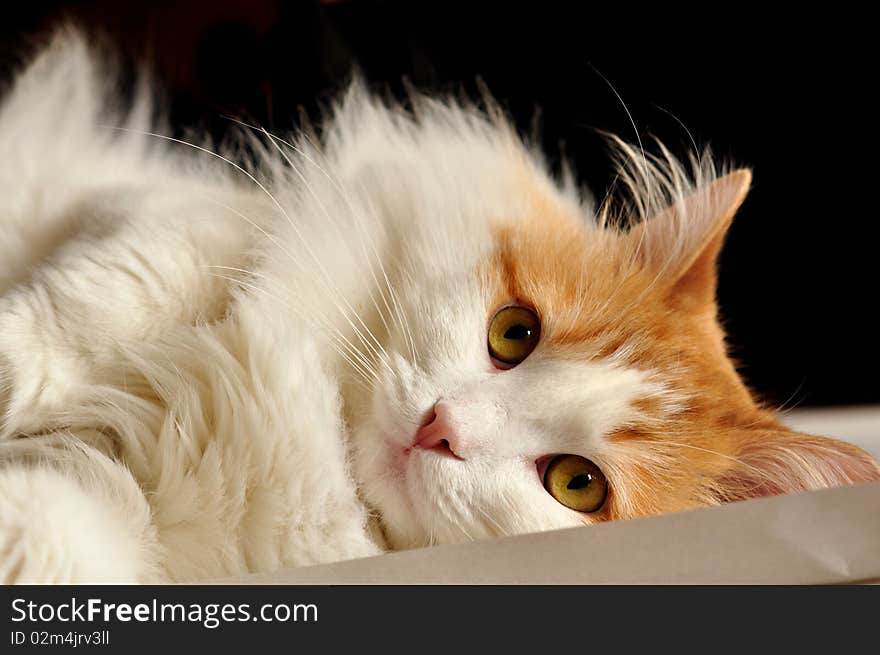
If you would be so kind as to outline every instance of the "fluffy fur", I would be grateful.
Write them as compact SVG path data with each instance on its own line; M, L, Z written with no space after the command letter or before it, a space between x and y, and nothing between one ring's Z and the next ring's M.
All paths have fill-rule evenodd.
M411 110L379 102L355 82L316 135L308 130L286 141L254 129L237 150L163 138L145 86L126 107L117 99L112 73L101 66L78 34L60 34L16 79L0 111L0 578L5 582L187 581L365 556L392 549L563 527L879 478L878 464L853 446L788 431L751 397L726 355L714 301L716 259L725 232L750 183L747 170L717 176L707 156L686 169L667 153L654 159L619 143L621 179L630 190L617 212L582 199L569 179L559 185L494 108L485 111L414 95ZM565 508L544 490L535 462L559 453L580 454L602 467L610 482L609 500L589 516ZM513 303L532 305L542 319L542 340L527 360L512 370L495 369L486 351L486 324L499 307ZM458 435L457 458L411 447L418 427L439 406Z

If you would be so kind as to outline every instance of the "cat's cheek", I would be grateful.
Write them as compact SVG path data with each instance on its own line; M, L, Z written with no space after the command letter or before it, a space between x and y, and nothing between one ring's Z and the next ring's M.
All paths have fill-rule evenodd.
M422 487L417 481L414 485L412 472L391 476L386 479L381 490L380 510L387 533L392 544L397 548L414 548L428 545L429 538L423 526L426 510L430 511L424 502L426 496Z
M363 426L352 436L355 444L355 473L367 503L379 516L382 527L390 546L394 549L412 548L425 545L424 531L418 523L407 486L407 470L410 465L410 458L404 446L396 443L386 436L386 431L378 426Z

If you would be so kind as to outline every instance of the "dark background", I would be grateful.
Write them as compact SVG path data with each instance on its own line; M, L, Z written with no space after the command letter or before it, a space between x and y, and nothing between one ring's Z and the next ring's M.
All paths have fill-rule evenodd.
M791 406L880 402L880 386L873 376L880 362L875 316L878 264L869 230L876 220L875 105L870 88L876 84L870 19L840 7L773 14L771 4L709 3L695 11L645 10L634 3L610 10L605 4L423 1L395 2L342 1L204 0L145 2L83 1L6 6L0 32L0 65L6 74L38 35L66 16L108 35L131 60L149 60L169 94L172 116L177 125L199 125L219 134L230 127L223 114L243 115L277 132L291 127L300 106L315 117L320 103L331 99L356 63L375 87L400 94L404 77L423 90L476 92L479 76L526 133L538 124L541 141L557 164L561 151L572 160L580 178L601 198L611 179L607 152L594 128L613 131L632 141L656 134L681 157L696 143L711 144L716 155L754 168L754 188L732 228L721 264L720 301L735 356L749 382L773 404ZM620 94L635 121L635 129L616 94Z

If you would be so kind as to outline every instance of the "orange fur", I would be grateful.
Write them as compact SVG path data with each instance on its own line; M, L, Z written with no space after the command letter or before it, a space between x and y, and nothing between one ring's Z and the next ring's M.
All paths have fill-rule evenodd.
M542 338L534 355L582 360L615 357L625 365L654 373L688 403L670 416L661 399L650 397L635 402L639 421L605 437L619 455L626 457L626 466L609 463L609 499L604 508L589 520L607 520L667 512L747 498L880 479L880 465L858 448L828 439L794 433L783 426L747 389L726 352L725 335L718 320L715 297L717 259L727 227L747 190L751 175L739 171L717 181L690 210L713 213L674 222L671 210L634 227L629 234L582 223L571 209L562 206L540 188L529 188L531 200L521 219L499 224L495 232L496 254L488 266L496 294L491 312L506 303L531 305L542 319ZM662 252L642 252L639 246L650 245L650 229L692 229L693 223L702 223L700 239L671 266L667 266Z

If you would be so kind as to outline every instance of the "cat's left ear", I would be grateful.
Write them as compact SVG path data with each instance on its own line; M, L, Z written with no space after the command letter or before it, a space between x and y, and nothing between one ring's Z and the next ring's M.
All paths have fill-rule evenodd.
M627 235L630 247L675 293L699 302L714 302L717 262L724 238L735 214L745 198L750 187L752 175L750 169L740 169L727 174L692 192L656 215L634 226Z
M750 430L738 435L738 448L733 466L716 484L722 500L730 501L833 487L856 483L880 480L880 464L870 454L851 444L828 438L795 432L783 428L776 430Z

